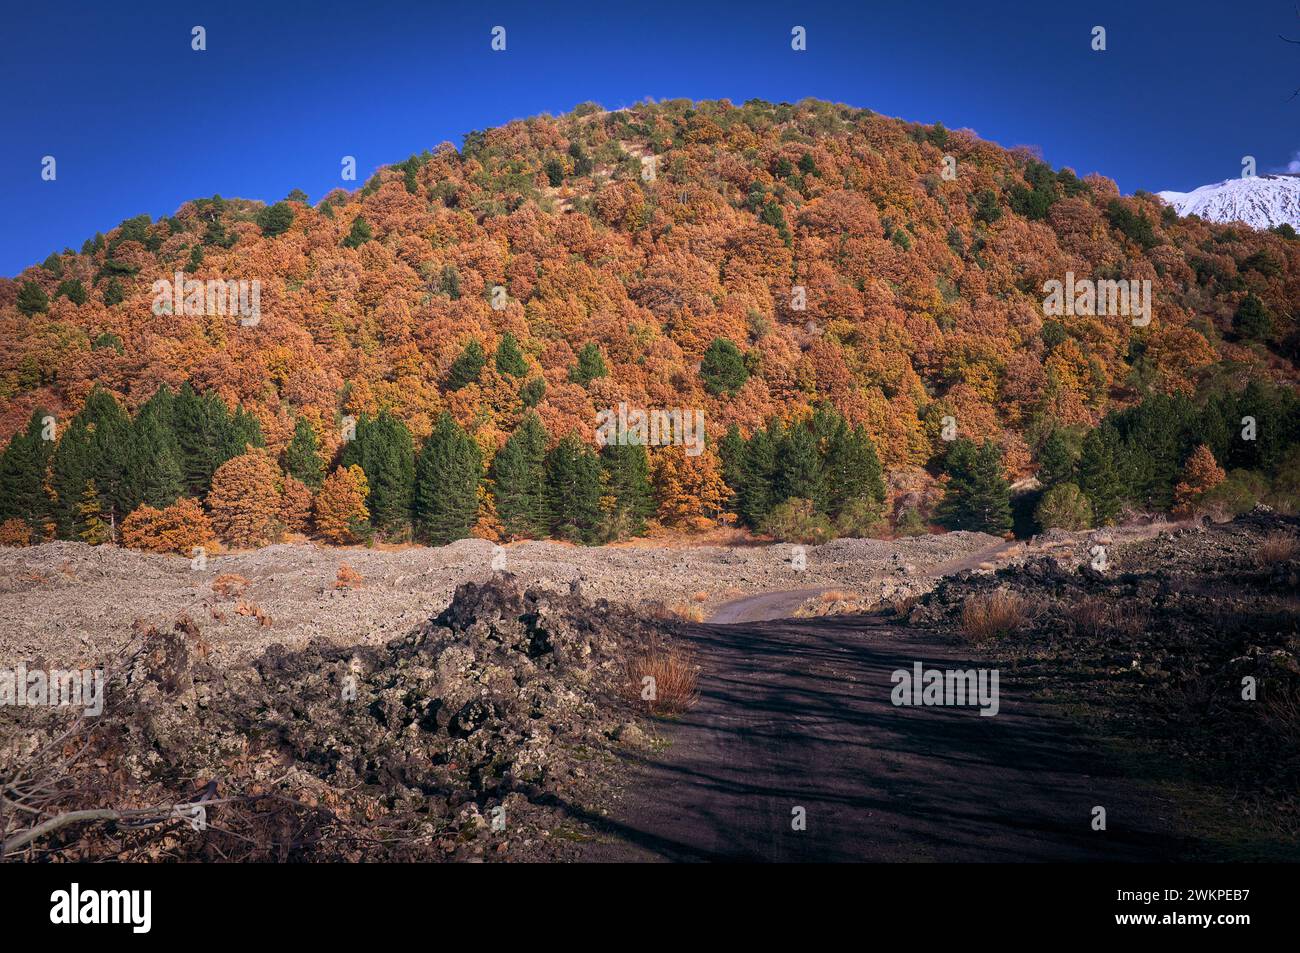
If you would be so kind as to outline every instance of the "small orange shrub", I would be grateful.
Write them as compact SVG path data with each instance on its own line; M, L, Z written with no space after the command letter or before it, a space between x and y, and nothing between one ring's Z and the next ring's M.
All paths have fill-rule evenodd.
M126 547L154 553L174 553L192 557L195 546L212 547L217 539L208 518L197 501L190 498L182 498L162 510L146 505L140 506L124 519L121 527L122 541Z
M217 595L228 598L241 595L250 584L249 580L241 575L233 573L224 573L217 576L211 584L213 590Z
M354 570L348 564L341 564L338 569L334 586L335 589L351 589L360 585L364 578L361 574Z
M0 546L25 547L31 544L32 531L28 524L22 520L15 518L9 518L0 524Z

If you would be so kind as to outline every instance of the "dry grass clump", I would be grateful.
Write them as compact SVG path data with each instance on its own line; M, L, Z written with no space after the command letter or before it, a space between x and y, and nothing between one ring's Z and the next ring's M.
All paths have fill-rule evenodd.
M1300 557L1300 537L1284 531L1275 531L1268 534L1261 543L1256 552L1256 560L1260 566L1266 567L1292 561Z
M647 606L647 615L653 620L666 622L681 621L700 623L704 622L707 616L705 608L697 603L680 602L674 603L656 602Z
M1149 616L1143 609L1098 597L1089 597L1076 603L1068 609L1076 630L1080 634L1096 638L1108 635L1133 636L1140 634L1147 626Z
M1026 622L1028 614L1028 602L1022 595L1005 590L998 590L991 593L968 597L963 605L961 631L970 642L979 643L1002 638L1015 632Z
M655 647L634 658L628 665L628 693L633 700L645 705L649 712L656 715L676 715L688 710L698 701L697 684L698 666L688 653L676 648Z

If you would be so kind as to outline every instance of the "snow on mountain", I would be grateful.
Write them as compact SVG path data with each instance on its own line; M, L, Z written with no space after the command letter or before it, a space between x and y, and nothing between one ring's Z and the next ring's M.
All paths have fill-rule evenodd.
M1267 174L1253 177L1230 179L1216 184L1206 185L1189 192L1162 191L1157 194L1176 208L1180 215L1196 215L1213 222L1242 222L1256 229L1267 229L1286 223L1300 230L1300 174Z

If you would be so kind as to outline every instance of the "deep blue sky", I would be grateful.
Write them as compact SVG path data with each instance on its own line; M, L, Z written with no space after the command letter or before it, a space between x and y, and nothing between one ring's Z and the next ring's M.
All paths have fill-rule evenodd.
M128 2L77 4L50 1L9 5L0 42L0 102L5 128L0 140L0 275L11 275L134 214L169 215L187 199L214 194L274 201L299 186L315 201L333 186L359 186L374 168L478 129L541 112L561 113L588 99L613 108L646 98L829 99L912 120L969 128L1003 145L1036 144L1050 163L1110 175L1124 191L1190 188L1240 174L1242 155L1255 154L1261 172L1284 168L1300 146L1300 50L1277 36L1300 37L1300 21L1291 0L1242 2L980 2L940 0L718 4L669 0L544 3L332 2ZM339 181L340 157L357 156L358 183ZM1099 23L1109 31L1106 53L1090 51L1090 29ZM195 24L207 27L207 52L192 52L189 32ZM808 28L808 52L790 51L790 27ZM507 52L489 50L490 29L507 27ZM40 180L41 157L57 157L57 182Z

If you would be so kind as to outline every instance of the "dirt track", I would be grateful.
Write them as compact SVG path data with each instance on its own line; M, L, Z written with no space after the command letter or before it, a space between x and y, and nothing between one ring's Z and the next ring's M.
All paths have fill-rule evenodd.
M982 718L976 708L893 706L891 673L919 661L942 668L975 668L959 650L927 632L896 627L877 615L730 625L692 626L687 633L702 666L699 703L678 721L663 724L668 750L637 760L635 774L590 858L619 860L922 861L1170 860L1187 852L1150 803L1139 800L1121 779L1101 773L1100 763L1072 730L1018 690L1011 672L1001 682L999 714ZM1091 825L1094 805L1107 808L1107 831L1093 831ZM792 810L806 809L807 830L792 830Z

